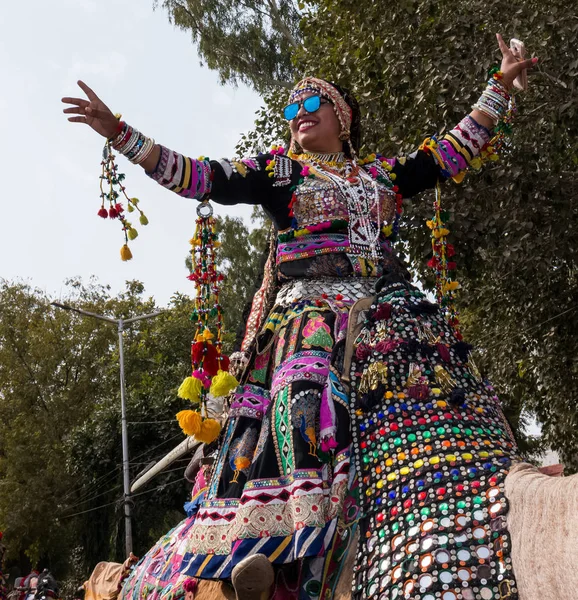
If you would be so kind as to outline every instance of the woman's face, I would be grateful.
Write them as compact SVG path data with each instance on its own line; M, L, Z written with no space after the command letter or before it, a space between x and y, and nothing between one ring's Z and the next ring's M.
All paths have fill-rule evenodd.
M290 121L290 128L292 136L305 151L323 153L330 153L342 151L342 142L339 138L341 127L333 106L328 100L322 98L320 108L312 113L308 113L302 104L296 117ZM295 102L301 102L314 94L310 92L303 92L294 99Z

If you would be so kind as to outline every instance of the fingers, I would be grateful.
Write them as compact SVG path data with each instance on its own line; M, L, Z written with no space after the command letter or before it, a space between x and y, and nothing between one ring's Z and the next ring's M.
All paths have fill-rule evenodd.
M527 69L531 69L537 63L539 59L536 57L529 59L520 62L518 66L521 66L521 70Z
M75 98L69 97L65 97L60 100L64 103L71 104L73 104L77 106L85 108L91 103L85 99Z
M497 33L496 36L498 42L499 48L503 56L513 55L512 54L510 50L499 33Z
M95 92L87 85L82 81L80 79L77 83L91 101L99 100L99 99Z
M88 124L86 118L84 117L69 117L68 120L69 122L80 123Z
M85 115L85 108L83 107L71 107L63 109L63 113L68 114L76 114Z

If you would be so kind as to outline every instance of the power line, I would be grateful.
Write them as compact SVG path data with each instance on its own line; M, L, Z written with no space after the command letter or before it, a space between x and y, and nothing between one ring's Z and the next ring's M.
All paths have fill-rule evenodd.
M121 500L116 501L105 504L89 509L60 517L58 518L61 520L66 519L85 514L99 510L103 508L118 504ZM174 481L164 484L160 485L155 488L141 492L137 494L133 494L132 497L135 497L147 494L164 488L174 484L186 480L182 477Z

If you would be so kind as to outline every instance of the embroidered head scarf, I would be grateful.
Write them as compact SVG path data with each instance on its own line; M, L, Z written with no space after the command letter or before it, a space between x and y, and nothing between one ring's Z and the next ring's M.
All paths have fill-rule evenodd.
M289 99L289 103L294 102L297 97L305 92L317 93L331 102L341 127L340 138L344 143L344 149L348 155L352 156L359 150L360 140L360 115L359 106L356 100L349 91L337 85L318 78L308 77L299 82L292 91ZM291 141L291 150L295 151L296 143L293 138Z

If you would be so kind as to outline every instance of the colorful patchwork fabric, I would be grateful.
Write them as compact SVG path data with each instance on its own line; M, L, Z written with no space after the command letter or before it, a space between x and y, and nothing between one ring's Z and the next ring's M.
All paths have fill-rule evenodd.
M355 598L433 600L516 599L505 520L504 477L516 453L498 402L489 386L478 378L467 345L457 341L436 308L407 283L408 273L392 250L388 237L395 234L404 197L410 197L465 169L489 139L489 133L468 117L436 143L435 153L425 148L398 160L372 156L359 178L351 177L359 202L347 204L350 193L321 166L272 153L242 160L193 160L163 147L157 167L149 176L182 196L228 205L243 202L263 206L279 232L276 271L267 276L294 288L295 296L279 294L267 317L249 320L257 335L246 378L235 392L210 479L199 486L188 508L192 516L163 537L136 567L123 588L121 600L182 600L187 577L227 579L237 562L254 553L264 553L276 566L299 561L300 575L294 597L303 600L329 599L356 527L361 535L355 574ZM386 285L379 294L380 313L370 315L358 341L353 362L351 390L343 379L342 362L349 309L358 296L326 287L324 281L347 281L343 289L368 288L359 281L381 276ZM371 256L358 251L370 242Z

